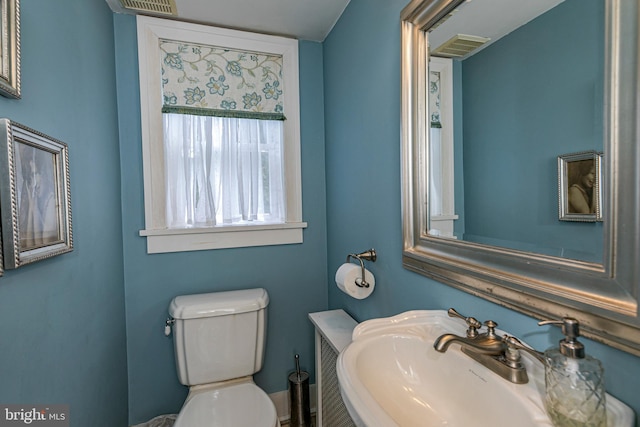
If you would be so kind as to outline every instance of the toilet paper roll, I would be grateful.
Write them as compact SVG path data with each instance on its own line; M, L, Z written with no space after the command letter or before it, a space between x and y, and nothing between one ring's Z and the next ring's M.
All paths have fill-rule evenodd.
M336 273L335 281L339 289L340 289L348 295L357 299L363 299L368 297L373 292L375 285L375 279L373 275L369 270L365 269L365 279L369 286L370 287L361 287L356 284L356 278L360 282L362 274L362 270L360 266L352 263L345 263L340 266Z

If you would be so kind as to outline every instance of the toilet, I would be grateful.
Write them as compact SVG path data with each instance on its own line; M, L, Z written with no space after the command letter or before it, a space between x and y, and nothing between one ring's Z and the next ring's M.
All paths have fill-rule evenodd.
M280 427L275 407L267 394L254 383L252 375L262 369L266 335L266 310L269 300L266 290L260 288L243 290L180 296L175 297L170 304L169 313L173 320L173 334L177 373L180 382L189 387L189 393L173 427Z

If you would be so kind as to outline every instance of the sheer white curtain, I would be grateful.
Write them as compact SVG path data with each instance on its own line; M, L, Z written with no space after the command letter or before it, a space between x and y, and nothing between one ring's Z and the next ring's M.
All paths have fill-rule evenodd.
M166 219L168 228L205 227L219 225L244 224L252 222L277 223L285 220L282 154L283 121L227 118L163 113L166 181Z
M430 198L429 196L430 212L431 217L438 216L443 214L443 182L442 159L442 142L441 137L442 129L433 127L430 130L430 142L429 146L430 150L430 155L429 159L430 171L429 181L430 185Z

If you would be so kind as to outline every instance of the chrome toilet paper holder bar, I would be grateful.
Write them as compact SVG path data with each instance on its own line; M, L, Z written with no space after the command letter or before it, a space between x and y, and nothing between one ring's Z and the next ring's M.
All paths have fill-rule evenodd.
M376 261L377 257L376 251L373 248L369 250L358 254L349 254L346 259L347 264L351 262L351 258L355 258L359 261L361 269L361 278L356 279L355 283L359 287L369 288L370 284L366 282L365 277L365 271L364 260L374 262Z

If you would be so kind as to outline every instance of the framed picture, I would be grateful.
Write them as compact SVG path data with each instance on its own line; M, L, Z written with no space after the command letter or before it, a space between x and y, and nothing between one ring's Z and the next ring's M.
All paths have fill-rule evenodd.
M7 97L16 98L21 98L20 75L20 7L19 0L0 0L0 94Z
M559 219L565 221L597 222L603 220L601 211L602 203L602 153L594 151L581 152L562 155L558 157L559 214Z
M26 264L71 251L73 247L68 156L68 149L66 144L8 119L0 119L0 214L2 221L2 237L5 269L16 268Z

